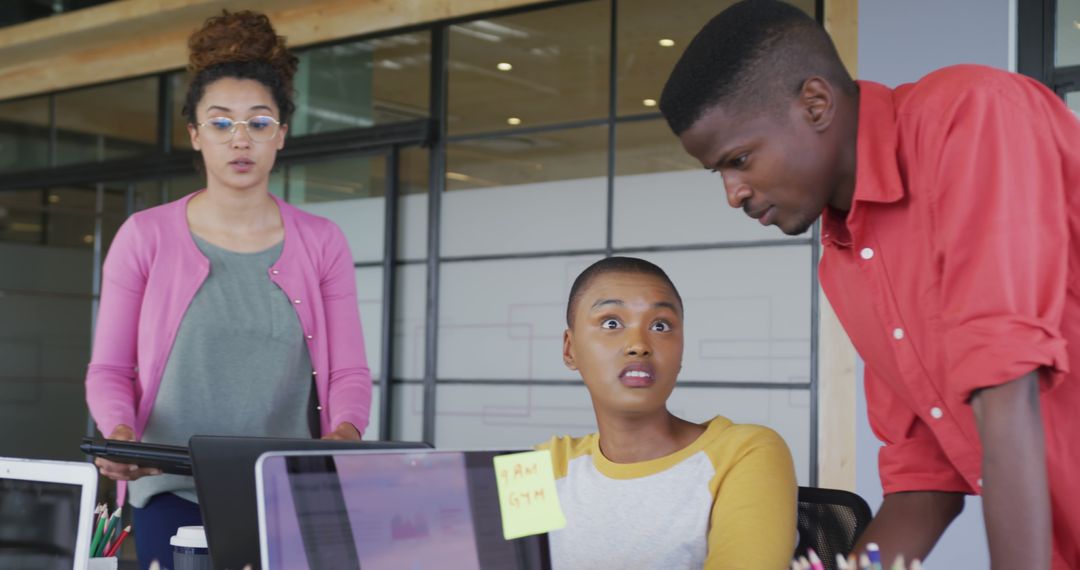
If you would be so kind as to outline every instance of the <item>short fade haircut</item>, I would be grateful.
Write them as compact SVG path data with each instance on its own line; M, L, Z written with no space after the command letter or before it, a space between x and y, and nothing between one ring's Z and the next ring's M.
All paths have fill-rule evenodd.
M585 269L575 280L571 288L568 300L566 318L568 327L572 329L574 320L574 312L582 294L595 279L603 275L615 273L649 275L659 279L669 286L677 299L680 312L683 312L683 301L677 289L666 273L658 266L648 261L639 258L615 256L606 258L596 262Z
M797 95L807 79L813 76L823 77L846 94L855 94L855 83L844 67L829 36L818 22L797 7L778 0L744 0L729 7L706 24L692 40L676 64L662 91L659 107L673 132L680 136L710 110L722 104L738 112L782 112L778 102Z

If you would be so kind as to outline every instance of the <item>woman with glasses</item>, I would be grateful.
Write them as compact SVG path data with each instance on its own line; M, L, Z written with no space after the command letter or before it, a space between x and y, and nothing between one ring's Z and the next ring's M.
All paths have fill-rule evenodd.
M191 80L184 109L192 145L200 154L207 187L176 201L135 214L121 227L106 257L92 359L86 380L87 402L100 431L113 439L184 445L193 434L307 437L359 440L368 420L372 388L359 319L353 260L343 234L334 223L284 203L269 192L268 181L278 151L282 150L293 106L291 82L298 63L264 15L248 12L227 13L210 19L189 38ZM100 473L118 481L121 502L127 485L140 564L145 569L152 560L171 561L169 539L178 527L201 523L192 479L98 459Z

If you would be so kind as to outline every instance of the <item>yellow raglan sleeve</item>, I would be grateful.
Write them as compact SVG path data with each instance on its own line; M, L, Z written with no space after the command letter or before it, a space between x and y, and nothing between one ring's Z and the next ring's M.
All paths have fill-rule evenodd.
M708 550L704 568L708 570L777 570L788 568L795 548L797 507L797 485L791 453L786 443L776 432L760 426L746 424L731 426L717 442L715 448L706 450L718 470L710 486L715 498L712 510L708 540Z

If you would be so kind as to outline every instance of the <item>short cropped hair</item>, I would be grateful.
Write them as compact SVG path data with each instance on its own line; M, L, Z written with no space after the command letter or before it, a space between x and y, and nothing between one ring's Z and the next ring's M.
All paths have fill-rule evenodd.
M662 91L659 107L673 132L680 136L710 110L721 104L740 112L780 112L779 102L797 95L806 79L815 76L823 77L845 93L855 94L855 83L845 69L830 38L819 23L800 9L779 0L744 0L729 7L706 24L692 40L676 64Z
M575 280L571 288L568 300L566 318L568 327L573 328L574 312L581 296L594 279L602 275L614 273L625 273L651 275L658 278L669 286L677 299L680 313L683 309L683 301L677 289L666 273L658 266L648 261L639 258L614 256L606 258L596 262L585 269Z

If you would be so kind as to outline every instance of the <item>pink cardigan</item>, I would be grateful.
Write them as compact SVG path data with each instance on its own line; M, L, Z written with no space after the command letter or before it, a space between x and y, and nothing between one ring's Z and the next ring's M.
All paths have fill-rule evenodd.
M130 425L140 438L147 423L179 325L193 297L209 273L209 262L196 246L187 225L186 206L193 195L134 214L120 228L105 259L92 356L86 380L87 403L100 431L107 436L119 424ZM269 278L292 299L307 341L316 380L322 432L326 434L342 422L350 422L363 433L369 420L372 385L359 318L354 263L342 231L332 221L305 212L274 197L278 204L286 233L281 256L269 270Z

